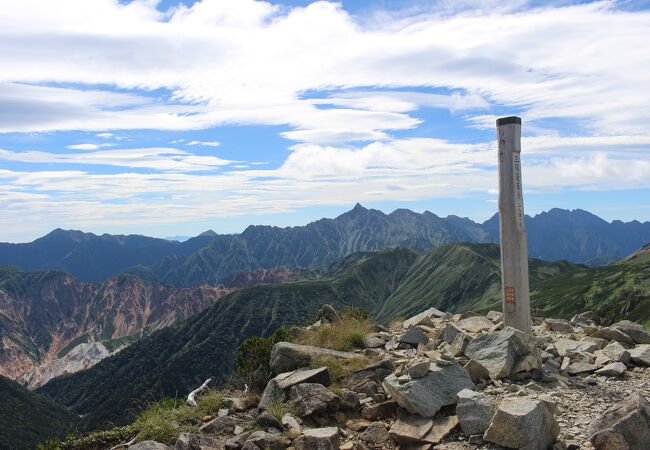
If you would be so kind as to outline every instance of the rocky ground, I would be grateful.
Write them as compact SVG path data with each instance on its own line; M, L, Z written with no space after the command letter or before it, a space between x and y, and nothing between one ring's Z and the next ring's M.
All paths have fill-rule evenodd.
M572 320L534 319L534 337L502 325L501 313L452 315L432 308L388 329L380 327L362 340L365 348L351 353L282 342L275 345L271 355L272 378L261 385L262 395L252 403L249 394L226 399L217 418L206 418L200 434L181 434L176 445L177 450L200 449L262 450L292 448L296 450L343 449L489 449L510 448L533 449L650 449L650 356L650 334L640 325L625 321L608 326L590 312L577 315ZM326 305L316 326L333 326L340 318ZM167 449L164 445L149 441L129 446L133 450ZM340 368L354 361L363 361L363 367L341 372Z

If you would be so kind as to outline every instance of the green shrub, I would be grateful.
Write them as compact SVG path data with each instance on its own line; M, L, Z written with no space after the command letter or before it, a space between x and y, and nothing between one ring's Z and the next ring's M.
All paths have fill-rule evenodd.
M237 351L237 376L244 381L249 381L256 370L261 367L268 371L270 356L273 345L282 341L291 341L293 337L287 329L281 327L276 330L270 338L263 338L256 336L251 337L242 342Z

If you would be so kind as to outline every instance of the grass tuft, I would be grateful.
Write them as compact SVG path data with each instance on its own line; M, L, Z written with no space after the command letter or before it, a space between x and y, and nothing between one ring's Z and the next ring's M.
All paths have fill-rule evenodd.
M345 351L363 347L363 338L368 334L373 333L373 326L371 321L365 318L360 318L348 316L343 316L341 323L324 325L303 333L296 339L296 343Z

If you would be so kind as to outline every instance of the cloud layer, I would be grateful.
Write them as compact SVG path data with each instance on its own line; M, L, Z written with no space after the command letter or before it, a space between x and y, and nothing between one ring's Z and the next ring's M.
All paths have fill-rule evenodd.
M555 7L530 7L524 2L481 10L443 1L399 14L378 11L372 16L354 17L338 3L316 2L302 9L249 0L204 1L160 11L154 1L24 0L4 3L0 13L0 132L93 131L98 143L79 141L64 152L41 149L18 151L10 148L0 149L0 225L17 228L27 216L65 224L80 216L79 227L95 223L157 223L229 215L283 212L304 206L378 200L409 200L490 192L496 186L494 148L491 140L460 139L442 134L428 138L406 138L406 134L428 124L421 111L444 110L467 130L492 129L497 115L504 110L518 111L532 135L525 139L525 181L529 190L650 188L650 107L650 54L643 43L650 42L650 12L623 10L613 1ZM264 161L231 161L193 150L219 151L220 142L213 140L179 140L170 148L144 148L122 145L130 129L202 130L226 125L273 125L283 127L282 137L294 142L285 161L271 170L255 163ZM31 164L29 170L3 168L3 161ZM97 173L95 166L119 167L122 173Z

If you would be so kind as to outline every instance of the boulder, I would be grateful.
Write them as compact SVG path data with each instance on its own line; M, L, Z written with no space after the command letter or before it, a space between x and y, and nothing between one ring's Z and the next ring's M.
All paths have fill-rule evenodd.
M627 369L626 365L621 362L614 362L609 364L608 364L601 368L595 371L596 375L615 377L621 376L625 373Z
M398 417L391 427L388 435L394 440L401 444L406 448L412 448L408 445L427 444L425 445L437 444L449 434L458 426L458 418L455 416L444 416L433 418L425 418L418 415L411 415L400 409Z
M445 326L440 336L441 340L450 344L453 342L457 335L461 331L456 325L449 321Z
M485 317L481 316L475 316L463 319L456 323L457 327L468 332L475 333L479 333L483 331L487 331L491 329L495 324L489 319Z
M239 450L243 447L245 443L248 438L252 433L251 431L247 431L233 437L226 441L225 446L225 450Z
M361 386L369 381L373 381L378 384L381 384L384 378L392 373L395 369L395 365L390 359L386 358L377 362L367 365L360 369L355 371L350 374L345 376L339 380L341 386L356 390L355 388Z
M405 368L406 371L411 378L421 378L425 376L428 372L431 365L431 360L428 358L424 359L414 359L408 362Z
M383 333L373 333L368 335L364 336L363 341L363 348L382 348L385 344L387 339Z
M544 323L549 330L561 333L566 333L566 334L574 332L573 326L567 320L561 319L545 319L543 323Z
M280 430L284 429L281 422L276 419L269 411L263 411L257 416L256 420L257 424L264 429L273 428Z
M341 404L341 399L332 392L322 385L314 383L304 383L291 387L289 396L291 403L297 410L300 416L304 417L338 410Z
M479 363L487 369L491 378L496 379L507 377L514 373L516 368L521 369L535 369L541 367L541 352L536 346L535 338L511 327L507 327L502 330L481 335L469 343L465 351L467 357ZM525 361L524 365L521 360Z
M465 370L459 364L440 365L432 363L428 373L422 378L411 379L405 382L400 382L399 377L394 374L387 377L383 384L384 388L399 405L411 413L420 415L424 417L433 417L443 406L456 404L457 400L457 393L464 389L474 389L474 384Z
M270 359L270 367L274 373L278 374L292 371L304 367L309 366L313 360L321 358L342 359L347 359L358 358L359 355L349 352L345 352L317 347L290 343L286 342L279 342L273 346Z
M378 419L382 419L392 417L395 415L398 405L396 401L390 400L379 403L371 405L364 406L361 412L363 419L370 421L375 421Z
M611 341L614 340L625 344L632 345L633 343L632 339L618 328L608 327L604 327L606 328L601 328L592 333L591 336L606 339Z
M405 344L411 346L416 347L420 344L426 344L429 340L428 336L423 332L416 326L411 326L399 339L400 344Z
M474 360L470 359L464 366L464 368L467 372L474 383L476 383L480 380L486 380L489 378L490 374L487 368L478 362Z
M295 385L307 382L321 384L327 386L331 385L331 376L328 367L321 367L314 369L301 369L294 371L280 374L268 382L263 392L259 403L258 408L263 410L273 403L282 402L286 401L288 389Z
M250 448L252 450L256 449L265 450L281 450L287 447L281 438L270 433L262 431L255 431L249 435L242 449Z
M615 323L612 327L621 331L632 339L635 343L640 344L650 344L650 333L643 326L638 323L626 320Z
M382 443L388 440L389 436L388 432L383 422L379 421L370 424L361 435L360 438L363 441L371 443Z
M630 358L632 362L638 365L650 366L650 344L641 345L629 350Z
M213 449L219 448L220 443L216 439L198 434L188 433L181 433L175 444L174 450L194 450Z
M616 341L611 341L607 346L602 349L602 353L609 358L612 362L621 362L625 364L629 363L630 359L630 354L620 343Z
M494 323L501 321L503 317L503 313L500 311L496 311L490 310L486 315L486 317Z
M458 418L462 432L467 436L478 434L483 434L487 429L494 414L494 408L491 400L487 395L473 391L468 389L464 389L457 394L459 400L456 409L456 414Z
M583 338L580 342L587 342L595 344L597 347L597 349L603 349L609 342L608 340L591 336L588 336Z
M560 338L553 344L558 353L562 357L569 355L567 354L583 352L588 353L592 353L599 349L599 344L595 342L583 340L579 341L564 338Z
M459 356L463 355L466 349L469 344L473 339L469 334L462 332L457 334L455 338L449 347L449 352L455 356Z
M644 450L650 448L650 403L640 394L634 393L596 419L589 427L590 440L596 450Z
M199 429L200 432L208 434L232 434L236 425L237 425L235 419L230 416L221 416L223 417L218 417L203 425Z
M302 435L293 441L292 445L297 450L338 450L340 443L340 436L339 429L335 427L329 427L325 428L318 428L305 430Z
M571 375L576 375L584 373L588 373L593 372L599 368L597 365L588 363L583 361L577 361L572 363L567 367L566 372Z
M285 433L290 439L294 439L298 437L302 432L300 424L297 418L289 413L285 413L281 419L282 428L284 429Z
M246 411L247 407L246 399L239 397L227 397L222 400L222 406L236 412L242 412Z
M407 329L412 326L423 325L434 326L433 318L443 318L448 317L448 313L445 313L433 307L432 307L410 318L403 322L403 327Z
M528 450L547 450L552 446L559 434L559 427L551 408L545 401L526 397L512 397L502 402L495 414L484 436L484 440L508 448Z
M161 443L152 440L143 441L132 445L128 447L128 450L171 450L171 447Z

